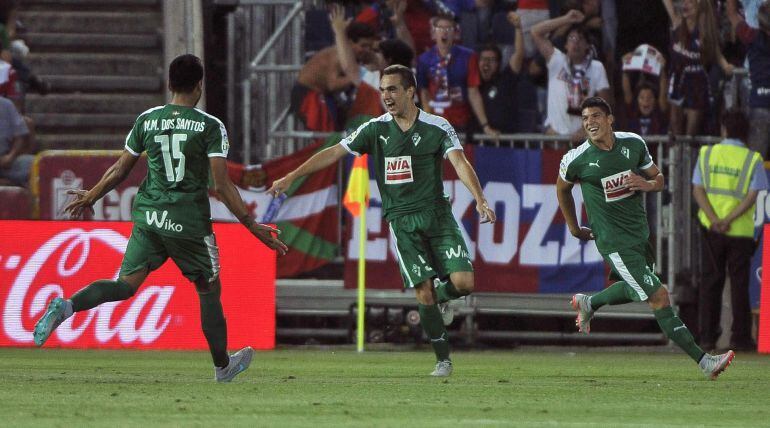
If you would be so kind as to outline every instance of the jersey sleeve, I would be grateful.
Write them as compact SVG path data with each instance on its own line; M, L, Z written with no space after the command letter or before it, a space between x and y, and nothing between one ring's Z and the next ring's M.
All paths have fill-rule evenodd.
M215 122L208 125L210 129L207 136L206 143L207 156L210 158L213 157L221 157L226 158L229 150L229 141L226 129L223 123L217 119Z
M145 149L144 144L144 140L142 136L142 131L141 127L143 122L141 115L136 121L134 125L128 134L125 140L124 148L134 156L139 156Z
M574 149L566 153L562 158L560 164L559 171L559 175L563 181L570 183L575 183L578 179L575 166L573 162L577 154Z
M375 120L373 119L362 124L354 131L339 142L348 152L357 156L371 152L371 146L375 132Z
M444 131L444 137L441 141L441 149L443 153L444 158L447 157L449 152L453 150L462 150L462 146L460 142L456 131L448 121L444 119L439 123L439 127Z
M641 136L637 136L642 146L642 150L640 150L640 153L638 166L640 170L643 170L652 167L654 163L649 151L647 144Z

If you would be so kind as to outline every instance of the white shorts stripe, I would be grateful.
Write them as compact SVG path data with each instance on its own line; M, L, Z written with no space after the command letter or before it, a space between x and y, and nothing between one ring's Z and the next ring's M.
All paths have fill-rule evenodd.
M633 290L637 293L641 300L641 301L645 301L649 298L644 291L633 277L620 257L619 253L616 252L609 254L609 257L617 271L625 282L631 286Z
M409 272L404 264L402 257L398 248L397 238L393 230L392 224L389 224L389 229L394 242L399 266L403 274L407 279L409 283L409 288L414 288L415 286L409 274Z
M220 270L220 262L219 251L216 242L214 234L212 234L205 237L204 241L206 245L211 263L212 271L212 276L209 280L209 282L214 282L218 278Z

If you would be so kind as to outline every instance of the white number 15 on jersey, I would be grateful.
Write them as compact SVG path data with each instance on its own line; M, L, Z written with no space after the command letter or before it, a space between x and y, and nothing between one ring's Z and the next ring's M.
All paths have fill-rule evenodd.
M165 173L168 181L175 182L180 182L184 178L185 166L185 157L180 147L181 143L187 140L187 134L172 134L171 139L171 144L169 144L169 135L158 135L154 137L154 141L161 144L161 148L163 156ZM172 158L180 160L176 168L173 167Z

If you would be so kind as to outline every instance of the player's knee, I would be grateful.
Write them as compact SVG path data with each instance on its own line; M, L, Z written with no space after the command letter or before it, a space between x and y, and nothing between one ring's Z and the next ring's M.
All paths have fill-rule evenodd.
M471 294L474 290L475 285L474 276L472 272L457 272L450 275L450 279L456 290L464 295Z
M422 284L422 285L415 287L415 295L416 299L420 304L427 305L431 305L436 303L435 292L432 286L426 284Z
M670 301L668 292L666 288L661 286L659 289L648 298L648 303L653 310L664 308L670 306Z
M207 294L215 292L219 289L219 281L216 279L212 281L203 277L199 277L194 283L198 294Z

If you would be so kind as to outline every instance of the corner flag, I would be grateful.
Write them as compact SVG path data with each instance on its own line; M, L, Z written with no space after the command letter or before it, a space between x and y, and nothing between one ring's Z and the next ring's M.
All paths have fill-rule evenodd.
M368 161L368 155L365 154L355 158L351 170L347 190L344 196L343 203L347 210L355 217L359 217L363 211L362 207L368 207L370 194L369 184Z
M369 204L370 189L369 188L368 157L366 154L355 158L352 167L347 190L344 197L343 204L354 218L358 218L359 228L358 276L357 323L357 351L362 353L364 349L365 327L364 317L365 307L365 245L367 240L366 231L366 209Z

